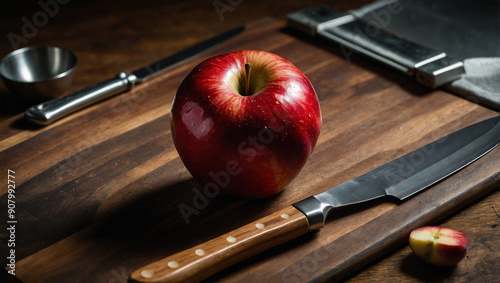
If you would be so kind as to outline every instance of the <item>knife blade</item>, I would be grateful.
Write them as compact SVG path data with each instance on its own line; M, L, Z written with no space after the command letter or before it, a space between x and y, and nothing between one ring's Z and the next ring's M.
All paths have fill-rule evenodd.
M214 239L147 265L132 272L129 279L139 282L194 282L199 281L239 261L324 226L328 214L336 208L356 204L383 197L404 200L440 181L470 164L494 149L500 142L500 115L472 125L455 132L396 159L371 171L322 193L305 199L288 207Z
M137 84L145 82L170 67L186 60L227 40L242 32L245 28L239 27L197 44L177 53L140 68L130 73L121 72L115 77L92 85L65 96L54 99L31 107L26 110L24 115L27 119L40 125L47 125L61 118L105 99L131 89Z

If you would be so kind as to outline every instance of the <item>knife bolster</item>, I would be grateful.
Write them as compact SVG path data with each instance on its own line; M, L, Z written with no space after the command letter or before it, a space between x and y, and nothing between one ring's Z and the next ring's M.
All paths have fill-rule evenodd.
M438 87L457 79L459 79L465 74L465 70L464 66L462 62L452 58L448 56L440 59L421 66L417 68L416 73L416 78L419 83L423 84L432 88Z
M326 205L324 204L313 196L309 197L292 205L305 214L309 222L309 230L312 231L317 230L324 227L327 215L332 206Z

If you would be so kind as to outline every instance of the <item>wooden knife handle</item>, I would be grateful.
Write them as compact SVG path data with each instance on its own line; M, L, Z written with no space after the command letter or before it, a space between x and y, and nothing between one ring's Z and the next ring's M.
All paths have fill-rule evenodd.
M294 207L288 207L284 209L214 239L160 260L138 269L130 275L131 282L198 282L235 263L275 246L307 233L309 229L308 221L305 215Z

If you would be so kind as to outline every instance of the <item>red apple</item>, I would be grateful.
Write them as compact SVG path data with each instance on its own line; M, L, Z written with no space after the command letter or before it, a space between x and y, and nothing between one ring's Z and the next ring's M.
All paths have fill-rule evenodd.
M465 257L468 247L468 238L462 233L454 229L432 226L428 226L414 229L409 236L409 245L416 256L427 262L437 266L451 266L455 265Z
M296 177L305 164L318 139L321 123L321 114L317 95L308 78L294 65L280 56L263 51L248 50L224 54L207 59L192 70L180 85L173 102L171 112L171 127L174 144L185 166L196 180L204 186L204 194L212 197L220 193L250 198L263 198L273 196L279 192Z

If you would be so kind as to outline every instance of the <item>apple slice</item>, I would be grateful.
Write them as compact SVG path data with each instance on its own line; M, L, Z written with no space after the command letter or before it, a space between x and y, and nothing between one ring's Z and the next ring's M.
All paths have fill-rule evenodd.
M454 229L434 226L427 226L418 228L412 231L409 237L409 245L415 255L421 259L436 266L451 266L455 265L465 257L469 243L468 238L462 233Z

